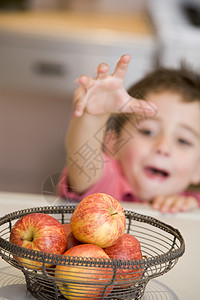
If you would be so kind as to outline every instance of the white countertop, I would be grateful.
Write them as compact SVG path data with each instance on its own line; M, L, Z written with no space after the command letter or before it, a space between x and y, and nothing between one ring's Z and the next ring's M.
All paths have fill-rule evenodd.
M199 232L200 224L200 210L188 213L180 213L176 215L164 214L151 210L150 206L128 203L124 203L123 206L125 209L132 210L139 213L152 216L166 223L171 225L179 230L183 236L186 246L186 250L183 256L178 261L174 268L164 275L150 281L147 286L143 300L154 299L163 300L161 299L200 300L200 288L199 284L200 272L200 262L199 258L200 242L200 236ZM0 258L0 300L29 300L34 299L26 289L25 281L22 272L9 265ZM17 194L0 192L0 217L8 213L25 208L29 208L41 206L49 206L62 204L60 200L53 197L47 197L42 195L26 194Z

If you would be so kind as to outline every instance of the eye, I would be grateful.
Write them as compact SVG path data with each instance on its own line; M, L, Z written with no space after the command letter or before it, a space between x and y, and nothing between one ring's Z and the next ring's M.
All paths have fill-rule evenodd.
M192 146L192 143L189 141L185 139L181 138L179 138L178 141L179 144L187 146Z
M138 129L139 133L146 136L151 136L155 135L155 132L153 130L147 129Z

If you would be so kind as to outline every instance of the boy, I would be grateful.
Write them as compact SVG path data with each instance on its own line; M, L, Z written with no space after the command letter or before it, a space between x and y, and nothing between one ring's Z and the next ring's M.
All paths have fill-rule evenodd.
M174 212L190 210L198 207L200 203L200 193L185 190L190 186L188 185L200 183L200 78L189 70L159 70L148 75L130 89L128 94L124 88L123 83L131 57L125 54L120 59L113 74L108 73L109 67L105 64L100 64L97 69L97 77L93 79L84 75L79 78L80 87L76 91L74 99L75 107L74 116L71 121L66 141L67 155L67 167L63 173L58 187L59 195L63 197L74 197L80 200L87 195L96 192L108 193L120 201L150 202L152 207L163 212ZM108 131L105 139L106 124L110 117L116 123L115 130ZM110 147L109 131L113 142ZM102 151L102 144L104 140L104 151Z

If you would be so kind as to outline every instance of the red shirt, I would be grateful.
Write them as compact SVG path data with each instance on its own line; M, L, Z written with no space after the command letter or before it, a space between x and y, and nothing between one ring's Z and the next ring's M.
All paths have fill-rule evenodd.
M58 195L63 198L76 200L80 201L88 195L95 193L104 193L108 194L112 196L119 201L138 202L143 202L135 196L133 191L131 187L123 175L119 163L115 159L110 157L103 153L104 162L103 167L103 172L100 180L91 187L85 192L81 194L75 192L70 190L67 183L67 168L65 168L61 176L60 180L58 184ZM180 194L186 196L191 196L195 197L198 201L200 207L200 193L196 191L187 191Z

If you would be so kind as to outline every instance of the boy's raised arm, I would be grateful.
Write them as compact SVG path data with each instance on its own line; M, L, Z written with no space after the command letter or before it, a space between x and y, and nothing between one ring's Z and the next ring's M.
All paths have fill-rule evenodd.
M155 115L155 109L151 109L145 100L141 107L141 101L139 102L135 99L130 97L124 87L124 80L131 57L129 55L125 55L120 58L113 74L109 74L109 68L107 64L100 64L97 69L97 77L93 78L86 76L81 76L78 80L81 85L77 90L74 97L74 106L75 104L74 116L71 121L68 131L66 142L67 156L68 182L69 186L77 192L82 193L98 181L102 174L103 169L102 144L107 121L111 113L118 113L122 112L144 114L144 108L145 110L145 114Z

